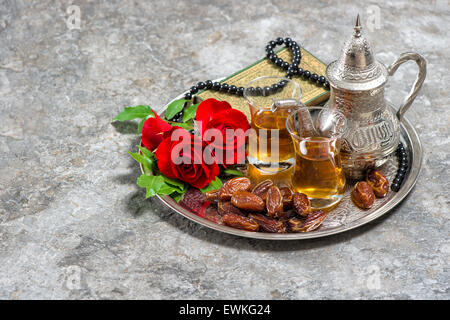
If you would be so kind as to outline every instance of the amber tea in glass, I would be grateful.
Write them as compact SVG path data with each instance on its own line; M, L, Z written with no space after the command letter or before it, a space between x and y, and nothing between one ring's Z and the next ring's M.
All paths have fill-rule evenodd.
M347 127L347 122L343 114L337 111L321 107L307 107L300 109L293 113L287 118L286 126L290 133L294 144L295 152L295 165L292 177L292 185L295 191L305 193L309 198L311 202L311 206L316 209L322 209L329 208L337 204L343 197L345 185L345 177L343 172L340 154L340 139L345 132Z
M256 182L262 178L266 179L272 175L286 176L281 173L287 170L292 170L294 162L295 151L290 134L286 128L286 120L289 114L301 106L301 90L298 84L289 79L277 77L260 77L250 82L244 90L244 95L249 105L251 116L251 131L249 137L248 159L249 163L249 174L251 179Z

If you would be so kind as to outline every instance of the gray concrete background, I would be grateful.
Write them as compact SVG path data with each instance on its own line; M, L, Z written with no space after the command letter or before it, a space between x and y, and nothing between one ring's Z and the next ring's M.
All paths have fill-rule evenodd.
M449 180L449 48L449 1L375 1L360 3L349 1L235 1L23 1L0 1L0 299L50 298L55 299L227 298L298 299L323 298L402 298L449 299ZM350 35L357 11L367 18L367 8L371 3L380 7L380 29L366 32L380 61L388 65L403 51L417 51L428 59L428 76L421 93L406 116L415 124L424 145L423 169L415 189L396 210L371 224L337 236L309 241L272 242L244 239L205 229L166 209L156 200L145 200L145 192L134 185L140 170L126 152L134 149L137 142L135 123L111 124L111 119L126 105L148 104L158 110L174 96L199 81L227 75L263 57L266 42L278 36L290 36L327 63L336 58L344 40ZM416 70L413 64L403 65L391 82L388 96L397 106L409 91ZM69 30L66 10L72 3L79 6L81 14L80 29Z

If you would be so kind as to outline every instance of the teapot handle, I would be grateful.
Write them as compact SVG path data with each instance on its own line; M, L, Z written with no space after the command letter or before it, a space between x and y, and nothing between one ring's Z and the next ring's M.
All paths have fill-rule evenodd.
M411 90L409 94L406 98L404 102L398 110L397 114L397 118L401 121L404 114L409 108L413 102L420 90L425 79L426 75L426 61L420 54L412 52L407 52L402 54L395 62L389 66L388 71L389 76L391 76L395 73L399 66L405 62L410 60L414 60L417 64L419 68L418 74Z

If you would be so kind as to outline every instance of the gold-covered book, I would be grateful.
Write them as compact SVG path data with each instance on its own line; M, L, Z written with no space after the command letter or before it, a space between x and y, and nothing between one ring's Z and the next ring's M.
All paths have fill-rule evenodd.
M285 71L267 59L264 58L226 78L221 81L230 85L241 86L245 87L247 83L256 78L264 76L285 76ZM297 76L292 79L299 84L303 92L301 101L307 105L317 105L329 98L329 91L323 87L314 84L307 80ZM250 118L249 108L244 98L235 95L209 90L205 90L196 95L202 100L210 98L214 98L218 100L225 100L229 102L233 108L240 110ZM321 61L306 50L301 47L302 58L299 67L319 75L325 75L326 65ZM286 48L277 51L277 55L284 60L288 62L292 60L292 53Z

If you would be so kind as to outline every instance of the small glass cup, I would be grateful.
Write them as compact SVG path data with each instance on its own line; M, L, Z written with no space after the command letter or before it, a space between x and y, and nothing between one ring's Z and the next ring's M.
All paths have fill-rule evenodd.
M292 185L295 191L306 194L310 200L312 208L317 209L324 209L333 207L338 204L344 195L345 179L340 156L340 139L347 129L347 121L343 114L338 111L327 108L314 106L301 108L290 115L286 121L286 127L292 138L295 150L295 165L294 172L292 176Z
M262 179L273 178L273 175L286 176L283 172L293 168L295 153L291 137L285 126L286 119L291 112L303 105L300 101L302 93L300 86L295 82L286 78L269 76L257 78L248 83L244 90L244 96L248 103L250 109L251 119L251 129L249 137L249 147L248 151L249 173L251 179L256 182Z

